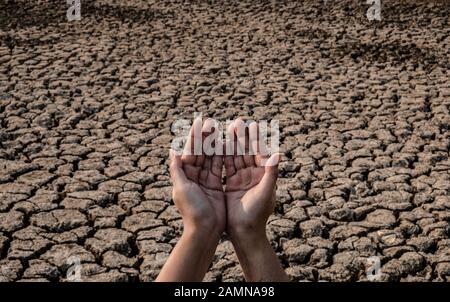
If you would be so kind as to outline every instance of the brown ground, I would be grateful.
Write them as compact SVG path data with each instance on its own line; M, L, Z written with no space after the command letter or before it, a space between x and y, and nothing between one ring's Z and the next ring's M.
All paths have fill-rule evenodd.
M277 208L268 225L268 234L288 273L296 280L364 281L368 256L380 256L382 280L450 281L450 140L449 1L383 1L382 22L375 24L366 21L366 1L315 1L171 1L82 1L82 21L67 23L65 1L0 0L0 280L65 280L70 255L81 258L83 280L153 280L180 234L181 221L171 201L166 161L171 138L170 125L177 118L191 118L195 110L223 121L239 116L280 120L282 147L287 156L281 164ZM227 281L244 279L230 244L224 237L206 279Z

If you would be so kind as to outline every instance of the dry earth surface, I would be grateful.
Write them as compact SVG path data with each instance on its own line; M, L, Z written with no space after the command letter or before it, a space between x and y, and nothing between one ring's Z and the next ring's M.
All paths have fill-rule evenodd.
M167 171L167 153L173 136L170 126L176 119L191 118L196 111L223 121L239 116L280 121L281 146L286 155L281 164L277 207L268 224L268 235L287 272L294 280L365 281L369 256L378 256L381 262L381 280L388 281L450 281L450 268L450 80L449 1L382 1L382 22L370 23L365 16L368 6L364 1L204 1L82 1L82 21L66 21L66 1L0 0L0 281L67 281L68 257L75 256L81 260L83 281L152 281L179 237L182 224L170 197L171 185ZM223 237L206 280L229 281L244 280L230 241Z

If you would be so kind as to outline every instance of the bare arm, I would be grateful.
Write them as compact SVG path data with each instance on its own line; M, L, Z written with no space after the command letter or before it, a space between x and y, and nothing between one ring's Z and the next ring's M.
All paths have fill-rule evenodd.
M247 281L289 281L288 277L284 271L279 260L266 236L266 223L275 206L275 193L278 170L279 154L274 154L269 158L258 151L255 156L233 154L225 156L225 167L227 175L227 184L225 193L227 205L227 232L230 237ZM235 136L235 143L245 144L256 147L258 129L256 122L250 125L248 134L239 127L243 126L242 121L238 120L230 128L230 137Z
M220 237L216 234L208 234L203 230L185 230L179 241L173 250L161 271L156 281L163 282L170 282L174 281L183 282L201 282L212 260Z
M202 126L201 120L195 120L188 141L187 146L192 152L184 153L182 157L171 150L170 159L170 173L173 186L173 200L182 217L184 230L180 239L174 248L156 280L168 282L181 281L202 281L205 274L213 258L219 239L225 228L226 218L224 196L221 181L223 158L218 156L193 155L193 141L202 139L195 136L195 128L208 129L205 125Z
M289 279L281 266L278 258L264 233L259 235L255 234L253 235L249 235L233 238L232 242L247 281L254 282L283 281L289 281Z

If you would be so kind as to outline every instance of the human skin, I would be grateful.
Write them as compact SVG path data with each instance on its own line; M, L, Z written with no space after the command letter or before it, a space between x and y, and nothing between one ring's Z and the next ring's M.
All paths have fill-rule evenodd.
M201 281L212 261L220 236L224 232L226 223L226 211L221 179L222 175L223 156L189 155L184 152L182 156L170 150L170 164L169 168L173 187L172 198L183 219L183 233L155 281ZM201 120L196 119L190 131L185 150L190 149L190 154L194 154L194 141L203 142L205 135L199 137L195 135L201 127L203 135L206 124L202 127Z
M236 148L234 154L226 154L224 161L226 173L226 179L225 198L227 206L227 232L230 237L247 281L253 282L262 281L289 281L289 280L280 263L266 236L266 223L275 206L275 199L276 183L278 175L278 163L280 158L280 154L274 154L269 158L258 147L258 123L250 123L248 134L246 133L243 121L238 118L228 130L230 137L234 136L236 145L246 149L244 154L249 154L249 147L254 149L253 155L237 155Z
M275 206L275 191L278 169L279 154L275 154L270 159L258 152L256 155L237 155L237 150L242 143L253 144L257 143L249 133L256 134L258 130L256 123L251 124L247 134L242 129L243 121L239 119L230 125L228 131L235 144L232 153L224 156L187 155L186 149L193 153L193 142L203 142L206 137L211 134L211 120L206 120L202 127L201 120L196 119L191 129L183 156L170 152L170 173L173 186L173 200L182 217L184 230L182 235L155 281L201 281L211 262L221 235L225 231L229 234L247 281L289 281L265 234L265 225ZM224 191L221 180L224 163L226 171L226 186Z

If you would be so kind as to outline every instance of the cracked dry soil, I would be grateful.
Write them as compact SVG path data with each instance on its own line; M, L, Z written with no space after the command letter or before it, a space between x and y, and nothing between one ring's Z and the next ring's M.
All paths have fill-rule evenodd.
M449 1L405 1L383 0L382 22L368 22L365 1L271 1L82 1L82 21L67 22L65 1L0 0L0 281L67 281L68 257L79 257L84 281L153 281L180 234L182 222L170 198L171 186L167 171L167 154L173 135L169 129L174 119L191 118L196 111L223 121L237 116L280 121L281 147L286 155L281 164L276 210L268 222L268 235L288 274L295 280L366 281L367 258L379 256L382 281L450 281L450 140ZM223 238L205 280L229 281L244 280L230 242Z

